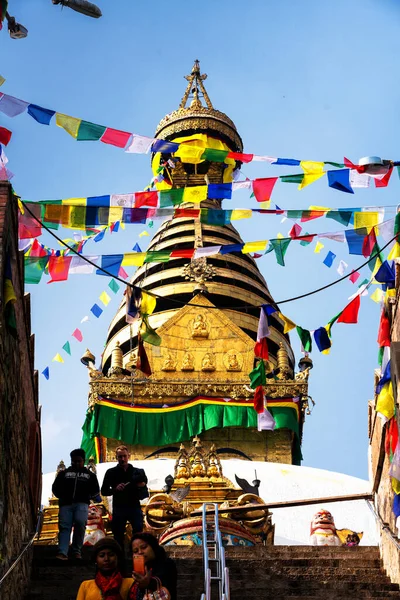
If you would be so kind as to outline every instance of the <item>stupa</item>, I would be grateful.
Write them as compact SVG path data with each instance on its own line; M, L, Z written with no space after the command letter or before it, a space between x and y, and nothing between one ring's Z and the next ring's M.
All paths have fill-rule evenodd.
M255 365L254 350L261 304L275 305L265 280L252 257L239 251L207 256L207 246L241 244L241 237L221 211L222 199L210 191L210 184L231 183L241 167L242 140L233 122L227 115L213 107L204 85L207 76L201 73L199 62L195 60L180 107L163 118L156 129L155 135L160 151L153 153L151 161L158 189L171 190L172 197L193 188L201 196L178 206L173 217L163 222L151 241L148 249L157 261L139 267L131 280L132 284L157 296L156 308L149 318L149 324L161 338L160 346L144 343L152 373L147 377L137 368L138 322L126 323L126 295L110 324L100 368L96 370L94 357L89 351L82 360L89 367L90 385L87 417L84 426L83 448L99 462L114 461L116 445L126 444L136 459L155 457L176 458L181 443L197 435L207 445L215 444L221 458L238 458L300 465L302 432L308 397L308 373L313 363L301 360L301 371L295 374L295 358L282 321L276 312L270 316L269 355L267 370L271 375L265 388L269 409L276 421L275 431L260 431L248 375ZM187 258L193 248L202 250L200 257ZM213 218L202 219L202 208L208 208ZM179 250L180 256L166 260L172 250ZM171 152L171 142L180 143L179 151ZM193 216L193 208L200 208L197 216Z

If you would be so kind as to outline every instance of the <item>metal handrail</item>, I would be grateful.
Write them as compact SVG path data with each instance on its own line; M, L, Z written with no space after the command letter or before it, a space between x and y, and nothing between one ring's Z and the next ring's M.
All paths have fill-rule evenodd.
M35 539L40 536L41 531L43 523L43 512L39 510L37 523L35 532L32 538L27 542L25 546L16 559L0 580L0 588L7 577L14 569L20 561L25 553L32 545Z
M219 586L219 600L230 600L229 579L229 570L226 566L225 559L225 550L223 546L222 535L219 526L218 504L214 503L204 503L202 509L202 539L203 555L204 585L205 591L201 596L201 600L211 600L211 585L212 581L217 581ZM207 507L212 505L213 509L214 523L213 540L208 540L207 531ZM216 566L216 575L212 575L210 565L210 560L214 562ZM214 556L210 559L209 552L209 543L213 544Z
M378 511L377 511L375 507L370 501L366 501L369 508L375 519L379 525L381 529L396 548L400 552L400 544L398 539L393 533L390 528L388 524L384 522Z

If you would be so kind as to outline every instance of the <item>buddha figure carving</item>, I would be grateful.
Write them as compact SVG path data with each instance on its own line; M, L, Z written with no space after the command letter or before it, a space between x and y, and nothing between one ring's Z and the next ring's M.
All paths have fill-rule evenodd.
M171 354L168 351L164 358L162 366L162 371L175 371L176 369L176 362L174 358Z
M192 324L191 330L191 334L193 338L208 338L209 334L208 327L203 315L198 314L195 318Z
M216 452L215 444L212 444L208 456L207 476L212 477L218 478L222 476L222 469L220 461Z
M194 444L195 444L193 449L190 455L191 467L191 475L194 477L204 477L206 473L206 470L204 462L203 450L202 445L200 439L196 436L193 440Z
M241 355L233 350L230 350L224 357L224 362L225 366L228 371L241 371L242 369L242 362Z
M204 356L202 360L202 371L215 371L215 364L213 355L211 353L207 352Z
M189 457L187 452L183 444L181 444L179 450L177 459L175 465L175 478L180 479L188 479L190 476Z
M188 352L186 352L183 358L181 368L182 371L193 371L194 369L194 359L192 355Z

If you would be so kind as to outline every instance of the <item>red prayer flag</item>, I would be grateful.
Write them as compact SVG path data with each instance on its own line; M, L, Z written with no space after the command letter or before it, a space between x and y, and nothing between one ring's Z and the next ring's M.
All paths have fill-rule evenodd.
M260 358L268 361L269 357L267 338L262 338L260 341L256 342L254 349L254 353L257 358Z
M83 340L83 336L81 331L77 328L77 330L76 328L72 334L72 336L76 338L78 342L82 342Z
M363 241L362 252L364 257L369 257L377 241L374 227L372 228L369 234L365 236L365 237Z
M72 258L72 256L53 256L49 256L48 269L51 279L47 282L49 283L57 281L64 281L68 279L69 269Z
M41 244L39 243L37 239L34 239L31 248L30 256L35 257L40 257L47 256L48 254Z
M138 335L138 355L136 367L146 375L150 376L152 373L150 365L144 346L143 341L140 335Z
M117 130L111 128L107 128L101 138L100 141L104 143L113 145L121 148L125 148L132 134L128 132Z
M363 173L365 170L365 166L362 166L354 164L354 163L345 157L344 158L343 160L345 167L356 170L359 173Z
M271 195L276 182L278 177L273 178L255 179L253 182L253 191L257 201L262 202L270 200Z
M349 277L349 279L352 283L356 283L356 282L359 278L360 277L360 273L356 271L353 271Z
M260 414L264 411L264 391L263 386L259 386L255 388L254 399L254 408L256 412Z
M382 179L379 179L375 178L375 186L376 188L387 187L388 184L390 180L391 174L392 176L393 167L391 167L386 174Z
M149 192L139 192L135 193L135 203L134 207L139 208L144 206L157 207L158 205L158 191L151 191Z
M382 310L381 317L379 327L377 340L379 347L385 347L385 346L389 347L391 338L390 333L390 324L389 319L386 313Z
M312 242L314 238L317 234L310 234L312 235L308 235L298 236L296 240L303 241L310 243Z
M289 236L293 239L297 238L300 234L302 230L302 228L299 224L295 223L289 232Z
M248 163L252 161L254 155L252 154L246 154L233 152L229 152L227 156L227 158L231 158L235 160L239 161L243 163Z
M0 127L0 143L5 145L6 146L7 146L12 136L12 132L4 127Z
M190 249L178 249L171 252L170 257L172 258L176 257L183 258L192 258L196 249L192 248Z
M385 451L387 455L394 454L398 442L399 436L397 421L396 415L391 418L386 427L385 446Z
M360 294L358 294L344 309L340 315L337 321L339 323L356 324L358 321L358 314L360 306Z
M322 217L326 214L327 211L321 210L311 210L307 211L303 211L302 217L301 218L301 222L305 222Z
M190 217L195 218L199 217L200 213L200 209L182 208L176 208L174 214L174 218L185 217Z

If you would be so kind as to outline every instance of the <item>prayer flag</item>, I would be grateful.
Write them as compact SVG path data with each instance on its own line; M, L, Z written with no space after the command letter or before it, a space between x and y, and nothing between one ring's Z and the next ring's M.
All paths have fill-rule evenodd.
M389 360L381 377L376 387L376 394L380 393L384 385L391 380L391 361Z
M108 285L108 286L114 294L116 294L120 288L120 287L116 282L114 279L111 279Z
M381 213L377 211L354 211L354 229L358 229L365 228L369 229L374 227L380 223L381 217Z
M6 128L4 127L0 127L0 144L7 146L12 136L12 132Z
M183 202L188 202L199 203L207 199L208 188L207 184L202 186L190 186L183 188Z
M364 257L369 257L371 254L374 247L377 242L375 231L374 229L371 229L370 233L366 235L363 241L362 252Z
M184 188L178 188L174 189L166 190L161 190L159 194L160 202L160 208L166 208L166 207L179 205L183 202L183 198Z
M43 376L47 379L45 380L49 380L49 367L46 367L42 372Z
M267 430L273 431L276 427L276 423L274 418L267 408L266 409L265 407L263 412L258 414L257 423L257 427L258 431L262 431Z
M367 231L366 227L361 229L347 230L343 233L345 233L346 239L348 246L349 253L355 255L363 255L363 248L365 235L367 235Z
M296 327L296 324L288 318L281 313L279 313L280 318L284 321L284 334L288 333L289 332Z
M34 104L29 104L27 111L30 116L34 119L41 124L48 125L50 124L51 118L55 115L55 111L44 108Z
M125 152L132 153L148 153L152 145L155 140L146 136L134 135L130 144L126 149Z
M244 163L248 163L252 161L254 155L252 154L246 154L233 152L229 152L227 158L231 158L237 161Z
M270 334L268 321L267 314L264 309L261 305L260 311L260 315L258 325L257 337L257 341L260 342L263 338L267 338Z
M149 236L150 234L145 230L143 231L139 234L139 237Z
M268 317L276 312L278 312L278 309L275 307L269 304L263 304L262 307Z
M135 208L139 208L143 206L156 207L158 206L158 202L159 198L157 191L151 191L149 192L139 192L135 193Z
M340 259L339 267L338 265L337 271L340 276L343 276L345 272L348 267L348 265L345 261L341 260Z
M298 237L300 234L302 230L302 228L299 224L295 223L292 227L288 234L290 238L294 239Z
M370 182L371 178L367 173L362 173L356 172L358 171L354 169L350 169L350 185L353 189L356 188L365 188L369 187Z
M212 162L224 162L226 158L229 153L228 151L215 149L211 148L205 148L201 156L201 160L206 160ZM177 155L176 152L175 155Z
M353 215L353 210L347 211L341 209L337 209L337 210L328 211L326 214L326 218L334 220L347 227L349 224L351 220Z
M181 143L178 150L174 153L175 157L179 157L182 163L198 164L198 163L202 162L202 156L204 152L204 148L200 146L194 146L190 143Z
M331 268L336 256L333 252L329 251L328 252L323 262L328 268Z
M87 316L86 316L82 318L80 322L82 323L87 322L89 321L89 317Z
M72 256L49 256L48 269L51 279L47 282L50 283L57 281L64 281L68 279L69 269L72 258Z
M24 279L25 283L30 284L38 284L40 281L48 262L49 258L48 256L44 257L24 257Z
M278 158L273 162L271 164L281 165L292 166L297 166L301 165L301 161L294 159L282 158Z
M71 350L69 341L67 341L62 347L63 350L69 355L71 355Z
M358 294L344 309L341 313L337 321L339 323L356 324L358 321L358 314L360 306L360 294Z
M221 246L210 246L206 247L195 248L194 258L197 258L211 256L219 253L221 248Z
M354 194L354 190L352 188L350 184L350 169L341 169L339 170L327 171L328 179L328 185L332 188L340 191Z
M155 330L150 326L147 315L142 312L142 322L140 328L140 334L144 341L152 345L159 346L162 340Z
M107 144L113 145L120 148L125 148L132 135L131 133L110 128L107 128L102 136L100 141Z
M267 337L264 337L257 341L254 348L254 355L259 358L266 360L270 359L269 358L268 343Z
M393 260L400 257L400 244L396 241L388 256L388 260Z
M14 117L20 114L25 111L29 103L14 97L6 94L2 94L0 98L0 111L10 117Z
M360 273L356 271L353 271L349 277L349 279L352 283L356 283L356 282L359 278L360 277Z
M297 326L296 325L296 330L298 334L305 352L311 352L312 350L312 341L310 331L302 328L303 327Z
M315 341L319 351L322 352L330 348L332 344L329 336L327 331L325 327L320 327L314 331L314 339Z
M57 353L52 360L52 362L55 362L64 363L64 359L62 357L59 353Z
M303 180L304 176L303 174L296 174L294 175L280 176L279 179L284 183L297 183L301 184Z
M126 322L131 323L135 322L139 317L140 313L140 309L142 297L142 291L139 287L135 287L127 286L125 294L126 296Z
M255 179L252 185L254 194L258 202L262 202L270 200L272 193L274 187L278 178L276 176L275 178Z
M284 258L288 247L291 241L290 237L289 239L278 239L270 240L270 247L266 250L265 255L273 250L275 254L277 262L280 266L285 266L285 262Z
M127 279L128 277L128 273L124 270L125 269L121 266L119 270L118 275L120 278Z
M108 305L111 299L107 292L104 291L100 294L99 299L106 307Z
M376 402L375 409L377 413L379 413L388 419L390 419L394 416L395 412L394 400L392 383L391 380L383 385L382 389L378 395Z
M56 125L62 128L73 137L76 138L78 134L79 127L82 120L60 113L56 113Z
M375 280L379 283L388 285L391 289L395 287L395 274L394 267L393 269L386 259L381 265L378 270L375 274Z
M142 251L138 243L135 243L135 245L132 250L136 252L142 252Z
M138 355L137 362L136 366L138 370L142 371L145 375L150 376L152 373L150 364L148 358L147 354L144 347L143 341L140 334L138 336Z
M301 161L300 164L304 171L304 176L302 181L297 188L300 190L317 180L325 174L324 169L324 162L306 161Z
M381 179L375 178L375 186L376 188L387 187L387 186L389 182L393 171L393 167L390 167L387 173Z
M385 294L382 289L378 288L377 287L373 293L372 293L370 297L374 302L379 303L383 301L385 296Z
M187 249L182 249L172 250L170 254L170 258L186 258L191 259L195 253L195 249L194 248L191 248Z
M179 148L179 144L161 139L155 139L153 143L151 148L152 152L157 153L161 153L168 154L175 153Z
M81 331L79 330L81 329L76 328L72 334L72 338L73 336L78 342L82 342L83 340L83 336Z
M265 401L263 385L260 385L256 387L254 395L254 408L258 414L263 413L264 411L264 399Z
M320 253L323 248L324 248L324 244L320 243L322 242L317 241L314 251L314 253Z
M382 310L378 332L378 336L377 341L379 347L390 347L391 339L389 318L384 310Z
M104 272L99 269L95 270L97 275L108 276L112 275L118 277L119 271L124 255L120 254L121 255L102 255L101 260L101 268L108 272Z
M266 377L264 361L260 360L256 366L249 375L250 381L250 387L254 390L256 387L266 385Z
M152 295L151 295L144 291L142 291L141 302L140 310L142 315L151 315L154 311L156 307L156 298Z
M232 183L224 183L220 184L208 184L208 198L213 199L231 199L232 195Z
M396 518L397 519L400 515L400 494L395 493L394 495L393 502L392 510Z
M95 303L90 310L94 315L97 318L99 318L103 311L97 304L98 303Z
M250 242L245 243L242 249L242 253L245 254L257 251L264 251L266 248L268 242L265 240L266 241Z

